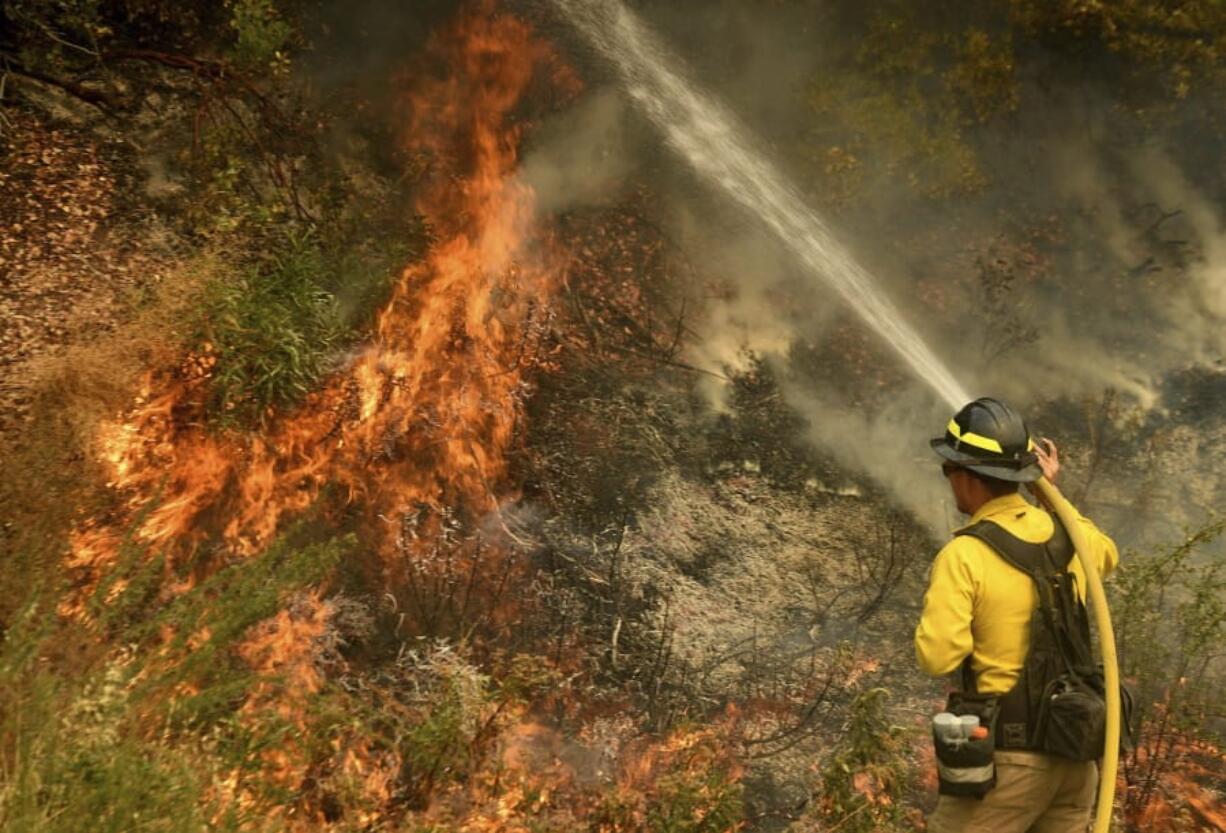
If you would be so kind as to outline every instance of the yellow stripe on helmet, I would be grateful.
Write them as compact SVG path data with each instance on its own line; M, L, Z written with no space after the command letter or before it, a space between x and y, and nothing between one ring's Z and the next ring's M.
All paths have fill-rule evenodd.
M947 427L948 432L961 442L980 449L1003 454L1003 449L997 440L971 432L963 432L955 420L951 419Z

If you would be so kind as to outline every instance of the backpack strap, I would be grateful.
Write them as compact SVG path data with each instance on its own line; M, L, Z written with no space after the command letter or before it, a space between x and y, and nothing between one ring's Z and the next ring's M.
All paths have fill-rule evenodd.
M1070 537L1058 518L1053 517L1053 535L1044 543L1030 543L1018 538L993 522L985 520L959 532L984 542L1005 561L1031 578L1038 594L1038 611L1061 649L1061 654L1070 670L1084 656L1072 634L1072 604L1075 600L1069 590L1073 576L1069 569L1074 552Z
M982 520L975 524L957 531L955 535L963 535L981 540L991 549L1010 565L1029 576L1037 587L1041 587L1044 583L1041 577L1047 560L1044 544L1035 544L1023 541L1010 534L1000 526L988 520ZM977 681L969 654L963 661L960 667L960 673L963 690L973 693L977 691Z
M984 520L955 533L979 539L985 543L1004 560L1039 583L1043 577L1052 573L1067 571L1074 553L1069 535L1058 519L1053 517L1054 529L1052 537L1044 543L1032 543L1021 540L992 521Z
M1081 606L1072 589L1074 576L1068 569L1075 553L1067 532L1058 518L1053 517L1053 535L1044 543L1030 543L1018 538L991 521L982 521L959 532L984 542L1005 561L1030 577L1037 591L1038 601L1037 611L1055 641L1068 672L1077 675L1077 668L1090 658L1090 647L1079 643L1089 638L1088 630L1083 636L1077 626L1076 608Z

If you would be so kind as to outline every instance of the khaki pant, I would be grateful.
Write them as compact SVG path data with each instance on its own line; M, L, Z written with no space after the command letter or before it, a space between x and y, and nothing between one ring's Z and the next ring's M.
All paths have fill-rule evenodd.
M1016 751L997 751L995 755L997 784L983 799L941 796L927 823L928 833L1085 833L1097 791L1098 770L1095 762L1074 762L1034 752Z

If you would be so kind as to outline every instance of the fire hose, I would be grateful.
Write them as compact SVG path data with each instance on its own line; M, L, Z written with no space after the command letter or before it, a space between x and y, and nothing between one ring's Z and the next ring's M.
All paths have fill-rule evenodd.
M1097 808L1092 833L1108 833L1111 824L1118 764L1121 712L1119 674L1114 635L1105 593L1097 567L1089 556L1090 549L1077 511L1052 483L1042 477L1035 485L1044 500L1059 518L1068 533L1087 580L1087 593L1098 631L1104 674L1106 713L1105 747L1101 761Z

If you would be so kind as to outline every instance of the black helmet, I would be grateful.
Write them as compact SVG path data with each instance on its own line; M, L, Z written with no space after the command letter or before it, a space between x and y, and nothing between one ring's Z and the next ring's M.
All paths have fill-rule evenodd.
M955 464L986 476L1008 481L1027 482L1038 480L1042 473L1026 426L1021 416L1006 404L995 399L985 397L973 401L960 410L949 422L944 436L933 439L930 444L939 455Z

